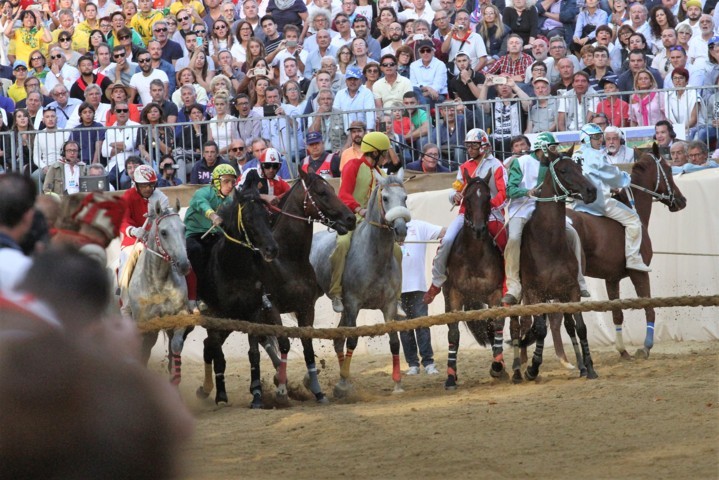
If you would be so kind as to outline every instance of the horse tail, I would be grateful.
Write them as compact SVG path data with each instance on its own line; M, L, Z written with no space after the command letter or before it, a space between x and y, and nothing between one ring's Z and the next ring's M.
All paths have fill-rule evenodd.
M490 347L493 345L494 335L494 322L491 320L484 319L482 320L477 320L465 322L468 328L475 339L481 346Z

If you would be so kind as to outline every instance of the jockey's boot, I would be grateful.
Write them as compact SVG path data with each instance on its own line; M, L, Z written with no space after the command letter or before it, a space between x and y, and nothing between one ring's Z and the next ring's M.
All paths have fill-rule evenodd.
M336 296L331 298L333 310L338 313L342 313L344 309L342 301L342 299L340 296Z
M432 284L428 290L424 295L422 301L424 304L428 305L432 303L434 299L441 291L441 286L437 286L433 284Z
M583 298L590 298L591 296L590 292L588 290L584 289L583 289L581 290L580 291L580 297Z
M631 270L635 270L645 272L651 272L651 268L644 264L644 263L640 256L639 258L627 258L626 268Z
M512 294L511 293L507 293L502 297L501 302L502 304L511 305L516 305L518 302L517 298Z

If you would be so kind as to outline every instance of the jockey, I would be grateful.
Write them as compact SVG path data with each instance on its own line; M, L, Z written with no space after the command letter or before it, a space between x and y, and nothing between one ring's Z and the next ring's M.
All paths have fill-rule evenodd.
M486 177L488 173L492 172L489 184L492 197L490 201L492 209L487 225L490 235L498 237L494 240L502 251L506 243L506 234L503 228L504 222L502 208L506 200L506 186L507 175L503 164L490 153L491 147L488 135L483 130L476 128L469 131L465 137L465 144L469 158L460 168L457 174L457 180L453 183L454 192L450 193L449 202L460 207L459 214L448 227L445 235L440 244L433 262L432 273L432 285L423 297L423 303L430 304L441 290L442 285L446 280L446 269L453 242L464 224L464 217L465 207L463 203L464 181L464 173L469 177Z
M218 164L213 171L211 183L197 190L193 196L186 212L184 221L186 229L186 246L188 258L192 266L192 271L187 275L188 289L188 296L191 305L196 299L198 276L200 281L212 247L220 238L221 234L217 227L223 222L217 212L222 205L232 201L231 194L235 185L237 174L235 168L228 164ZM211 229L210 235L205 234Z
M279 198L291 188L288 183L278 176L278 172L282 165L282 160L278 151L273 148L268 148L260 157L259 161L260 165L256 168L252 168L245 171L237 184L242 186L247 182L251 182L255 183L262 199L270 205L275 205L279 202Z
M329 177L340 177L340 172L339 167L340 159L338 155L325 151L323 139L321 132L309 132L306 139L306 143L308 155L304 158L301 167L307 174L311 171L326 178Z
M169 208L169 201L166 195L156 188L158 177L152 167L145 165L139 165L133 173L133 187L127 190L122 197L126 206L120 229L121 237L121 249L119 259L118 278L122 278L124 267L136 242L144 240L145 235L149 229L149 225L145 225L149 208L153 208L158 200L163 210Z
M575 205L575 210L598 216L606 216L622 224L625 228L625 246L626 268L646 272L652 271L644 262L640 253L640 248L642 237L642 224L637 212L611 197L612 189L626 188L630 185L630 175L609 163L604 152L600 151L602 140L602 131L597 125L590 123L583 126L580 133L581 148L573 154L573 159L581 164L584 175L592 181L597 188L597 199L590 205L578 200Z
M389 139L386 134L379 132L370 132L362 138L361 145L362 157L350 160L343 166L338 197L347 206L356 214L358 222L364 219L367 213L367 206L372 192L376 184L375 173L385 176L379 167L379 163L391 147ZM352 231L344 235L338 235L336 246L330 257L332 268L332 275L328 295L332 301L333 310L338 313L344 310L342 299L342 278L344 271L346 259L351 243ZM402 261L402 255L401 248L395 242L394 249L394 255L401 269ZM399 297L397 315L401 317L406 316L399 303Z
M532 147L532 153L514 159L510 164L507 192L510 199L508 210L509 219L507 225L508 239L504 253L505 263L505 274L507 290L501 302L510 305L518 303L522 289L520 281L520 259L521 243L523 228L531 217L536 205L535 197L538 189L542 184L549 169L539 163L546 156L557 151L558 142L552 133L544 132L538 135ZM567 221L566 226L566 233L568 242L581 267L581 243L575 229ZM590 296L581 268L579 268L577 279L580 287L580 295L585 298Z

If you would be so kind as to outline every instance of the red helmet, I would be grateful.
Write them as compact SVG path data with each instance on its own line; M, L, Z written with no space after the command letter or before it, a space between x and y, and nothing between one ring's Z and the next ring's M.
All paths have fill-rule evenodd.
M156 183L158 180L156 173L152 167L145 165L139 165L135 170L133 175L133 179L135 184L146 183Z

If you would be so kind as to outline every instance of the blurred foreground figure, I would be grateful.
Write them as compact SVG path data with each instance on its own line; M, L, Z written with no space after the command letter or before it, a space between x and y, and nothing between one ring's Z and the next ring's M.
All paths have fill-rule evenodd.
M2 431L0 437L0 478L29 479L111 479L155 480L179 478L180 448L188 439L192 429L192 420L175 391L165 382L137 364L130 364L86 341L78 341L58 333L20 338L6 333L0 332L0 416Z

